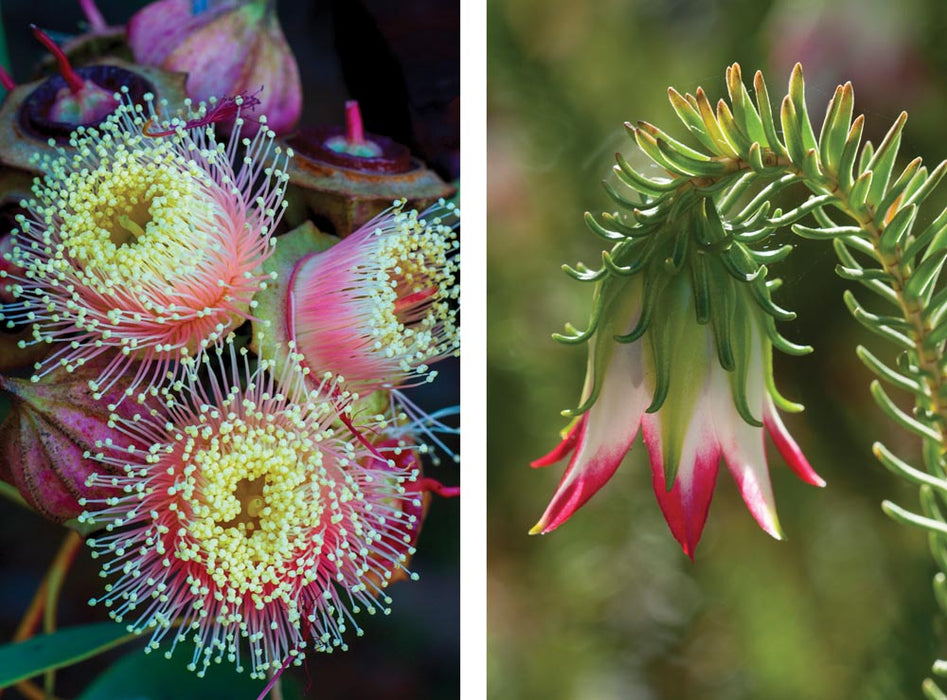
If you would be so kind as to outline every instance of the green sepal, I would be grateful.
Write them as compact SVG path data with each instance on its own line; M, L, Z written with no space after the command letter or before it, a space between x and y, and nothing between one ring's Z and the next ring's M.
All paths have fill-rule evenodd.
M615 245L611 251L602 251L602 257L603 267L613 274L624 276L629 276L638 273L649 261L650 256L646 250L652 246L652 241L645 239L625 239ZM629 260L629 264L624 264L624 260Z
M607 195L620 206L628 210L634 210L641 206L641 202L635 202L625 197L620 193L607 181L603 179L602 183Z
M561 412L564 416L572 418L579 416L589 410L598 398L604 379L605 369L615 348L613 337L614 325L624 323L633 315L640 300L640 277L620 278L608 276L597 285L594 295L595 310L586 334L590 340L588 354L586 380L579 407ZM600 332L593 333L600 327Z
M791 321L796 318L796 314L777 305L772 300L765 283L765 278L759 278L748 285L752 295L759 308L764 312L775 319L781 321Z
M766 390L776 406L784 411L792 413L799 413L804 411L804 405L787 399L779 392L775 384L772 359L772 344L768 337L764 341L762 352L764 371L764 379Z
M755 315L753 310L747 306L746 300L737 295L730 332L732 336L731 346L734 360L734 367L729 377L733 402L740 416L749 424L756 427L763 427L762 421L753 414L748 402L746 388L750 364L752 360L752 350L756 328L753 328Z
M739 282L748 283L765 274L765 266L754 262L743 244L737 242L719 257L728 273Z
M652 235L654 231L654 224L649 222L648 224L637 222L635 226L630 226L621 221L619 213L602 212L601 218L615 233L619 233L628 238L638 238Z
M711 322L718 360L723 368L728 371L732 371L735 366L734 354L731 342L730 331L734 310L734 299L735 293L733 280L723 270L716 270L708 265L708 286L711 291Z
M587 268L579 262L575 268L567 264L563 264L561 268L566 274L580 282L596 282L603 278L608 272L604 267L597 270L591 270Z
M799 356L811 353L813 348L807 345L800 345L793 343L777 332L774 319L771 316L765 315L762 318L762 324L772 345L778 350L784 353L795 356Z
M733 181L728 178L728 188L724 194L717 200L717 207L719 211L729 213L729 211L757 179L757 174L752 172L745 172Z
M754 250L747 247L747 251L753 261L759 264L771 264L779 262L785 259L793 250L794 246L790 244L786 244L770 250Z
M641 313L635 326L627 334L614 334L614 341L621 343L627 343L634 342L641 338L650 326L654 311L660 300L663 291L668 282L668 276L648 270L644 276L643 299Z
M608 230L598 222L590 212L585 212L584 217L586 225L594 234L607 241L613 242L625 239L627 237L620 232Z
M707 256L698 251L691 259L691 274L694 291L695 313L697 322L700 326L707 324L711 319L711 292L707 269Z

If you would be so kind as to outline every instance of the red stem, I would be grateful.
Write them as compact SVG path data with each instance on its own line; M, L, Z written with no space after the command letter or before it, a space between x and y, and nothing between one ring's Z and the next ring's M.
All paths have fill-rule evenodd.
M365 143L364 128L358 102L354 100L350 100L345 102L346 132L346 138L349 143L361 145Z
M50 52L55 58L58 64L60 72L69 87L70 91L75 94L82 90L85 86L85 82L74 70L71 66L67 58L60 48L54 41L34 24L29 24L34 35Z
M6 70L0 65L0 83L6 90L10 91L16 88L16 84L12 78Z

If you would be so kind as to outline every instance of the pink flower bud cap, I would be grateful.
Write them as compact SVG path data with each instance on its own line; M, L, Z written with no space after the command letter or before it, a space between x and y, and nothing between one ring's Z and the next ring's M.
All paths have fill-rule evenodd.
M188 74L187 93L195 100L207 100L216 95L233 95L250 93L263 86L260 111L268 117L267 126L278 134L291 133L299 118L302 107L302 90L297 63L282 31L272 0L225 0L201 4L190 0L159 0L146 6L132 17L127 28L129 43L137 63ZM249 122L244 130L250 134L258 127ZM221 122L221 127L229 130L229 123Z

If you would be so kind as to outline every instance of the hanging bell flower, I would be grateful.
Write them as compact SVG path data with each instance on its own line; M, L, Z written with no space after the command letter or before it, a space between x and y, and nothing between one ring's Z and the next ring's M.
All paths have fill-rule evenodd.
M188 2L180 0L159 0L148 5L133 16L127 26L128 39L135 59L140 64L188 74L187 95L197 101L206 101L215 96L252 94L260 99L258 114L266 115L268 127L280 135L292 130L301 115L302 91L297 63L282 31L273 0L210 0L206 2ZM252 132L257 126L248 120L243 130Z
M696 196L648 234L628 239L605 257L608 273L600 283L590 334L588 367L581 405L558 448L532 463L539 468L573 455L554 497L532 533L548 533L563 523L612 477L641 428L650 459L654 492L670 529L688 556L693 557L707 517L721 456L735 480L748 509L763 530L777 539L782 539L764 451L764 432L769 434L793 471L806 483L824 486L783 424L775 407L798 411L802 407L782 399L775 387L772 371L772 347L798 354L809 349L792 344L776 332L774 319L787 320L794 316L772 303L766 269L754 257L754 253L725 230L712 203Z

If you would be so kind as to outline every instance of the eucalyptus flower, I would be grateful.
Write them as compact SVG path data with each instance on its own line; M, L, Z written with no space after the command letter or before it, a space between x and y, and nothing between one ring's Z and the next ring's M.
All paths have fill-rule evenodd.
M55 347L36 367L37 380L59 365L71 371L113 350L118 351L89 385L100 396L136 360L142 361L126 392L161 380L181 357L197 356L252 316L253 296L268 283L261 266L272 250L272 235L283 210L287 177L283 170L288 155L273 143L274 132L262 128L252 139L240 139L240 116L228 141L218 142L208 121L215 107L202 104L180 117L164 118L157 113L168 108L145 96L144 105L130 103L126 93L122 104L97 128L79 127L70 138L69 147L40 163L46 176L35 183L7 260L15 267L0 272L17 301L6 306L0 316L9 325L32 323L33 339L21 343L47 343Z

